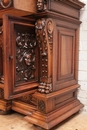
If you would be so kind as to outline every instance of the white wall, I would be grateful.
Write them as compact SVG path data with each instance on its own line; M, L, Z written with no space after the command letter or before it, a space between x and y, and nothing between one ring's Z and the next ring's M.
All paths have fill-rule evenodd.
M79 0L85 3L86 4L84 8L82 10L81 8L80 15L80 19L82 22L81 26L80 27L80 39L79 54L79 69L78 73L79 73L78 77L78 81L80 85L81 85L79 90L78 93L78 97L80 100L84 105L84 106L83 110L87 112L87 0Z

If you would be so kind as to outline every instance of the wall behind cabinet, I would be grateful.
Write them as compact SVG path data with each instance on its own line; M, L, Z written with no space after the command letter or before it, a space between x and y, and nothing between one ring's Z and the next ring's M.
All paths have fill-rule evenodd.
M80 0L80 1L85 3L86 4L84 8L82 10L81 8L80 15L80 19L82 22L81 26L80 27L80 36L79 40L80 39L79 54L79 73L78 77L79 83L81 86L78 92L78 97L80 100L84 105L83 111L84 110L86 113L87 111L87 0Z

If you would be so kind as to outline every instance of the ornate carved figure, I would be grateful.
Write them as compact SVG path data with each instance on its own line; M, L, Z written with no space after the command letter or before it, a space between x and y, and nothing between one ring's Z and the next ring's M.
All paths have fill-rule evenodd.
M1 8L9 8L11 6L12 2L12 0L0 0L0 4Z
M17 82L24 81L29 81L30 79L34 79L35 77L35 68L36 70L35 63L36 59L35 54L35 49L36 43L34 35L30 35L29 33L23 33L25 34L21 33L18 33L18 35L16 39L16 48L17 46L16 53L16 78Z
M47 1L45 0L38 0L37 3L37 9L38 11L42 11L46 9L46 5Z

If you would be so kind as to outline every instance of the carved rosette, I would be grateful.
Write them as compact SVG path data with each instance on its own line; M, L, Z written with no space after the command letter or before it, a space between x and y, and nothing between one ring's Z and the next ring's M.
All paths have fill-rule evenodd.
M36 78L35 76L36 70L36 57L35 50L36 44L35 35L27 33L17 33L16 42L16 82L18 83L23 82L27 82Z
M49 63L52 63L52 54L53 38L53 27L54 27L52 19L45 19L44 18L37 20L37 21L35 25L36 29L36 36L37 42L39 46L40 50L40 73L41 71L40 78L41 76L40 80L40 84L38 90L39 92L44 93L48 93L52 92L52 65Z
M44 101L42 100L38 100L38 110L39 110L43 112L47 111L46 110L46 106Z

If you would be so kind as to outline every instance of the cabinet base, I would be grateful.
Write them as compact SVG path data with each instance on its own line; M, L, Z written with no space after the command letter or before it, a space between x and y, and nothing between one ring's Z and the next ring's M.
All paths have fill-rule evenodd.
M74 114L78 112L83 106L78 100L77 100L73 101L73 102L59 108L58 109L53 111L48 114L45 115L37 111L36 110L33 114L32 112L32 115L28 116L25 117L25 120L28 121L28 122L33 124L36 125L40 126L39 129L40 130L41 128L40 127L44 128L42 130L44 129L49 130L53 127L69 117Z

